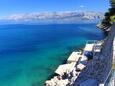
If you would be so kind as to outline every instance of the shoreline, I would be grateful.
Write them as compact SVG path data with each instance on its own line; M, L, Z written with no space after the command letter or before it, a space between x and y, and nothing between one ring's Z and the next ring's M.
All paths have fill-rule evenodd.
M102 43L102 40L101 41L95 41L93 40L94 42L91 44L89 43L90 44L86 43L85 48L81 48L81 49L79 49L79 51L74 51L70 54L70 56L67 58L66 63L64 62L65 64L61 64L61 65L65 65L65 64L72 63L73 61L72 59L70 59L70 61L68 61L70 57L71 58L72 57L72 55L74 52L78 52L81 53L80 56L77 61L75 60L76 57L75 56L73 56L74 62L75 62L76 66L77 67L77 64L79 66L79 64L80 64L80 67L79 68L81 68L80 70L79 69L76 69L77 71L79 71L79 75L82 72L82 70L84 70L84 69L87 66L87 63L88 61L90 62L90 60L92 60L92 58L90 58L88 59L87 57L82 57L82 55L84 55L84 53L86 51L92 52L95 44L94 43L99 42L100 43L101 42ZM45 86L53 86L53 85L47 85L50 84L50 80L52 80L54 78L58 77L58 76L61 76L59 74L54 73L49 79L46 80L46 82L45 82ZM71 85L74 84L75 80L77 79L77 76L75 74L74 81L71 82L71 81L70 82L67 82L67 85L68 83L71 83ZM80 63L80 61L82 61L85 62L85 64ZM97 49L97 52L99 52L100 50ZM66 86L66 85L63 85L63 86ZM89 50L88 48L90 48ZM81 68L83 66L83 68ZM100 46L100 44L99 45ZM86 48L86 50L85 49ZM83 59L81 60L81 59ZM60 65L59 66L60 67ZM74 70L74 68L73 69ZM55 83L57 83L55 82ZM56 86L58 86L56 85ZM91 40L90 40L91 41ZM93 46L92 45L93 45ZM84 60L83 60L84 59ZM58 69L57 69L58 70ZM63 76L62 76L63 77ZM61 77L60 78L61 78ZM76 77L76 78L75 77ZM62 83L62 82L61 82ZM60 85L61 86L61 85ZM70 86L70 85L69 85Z
M46 80L50 80L52 78L57 74L54 73L50 75ZM82 45L81 48L78 48L74 51L83 51L84 47ZM66 64L67 62L67 60L68 58L64 60L63 59L62 64ZM68 57L72 52L72 50L68 52L67 55Z
M81 57L79 57L79 60L75 61L75 63L78 63L74 65L74 67L72 73L74 74L76 71L77 75L76 74L74 76L68 75L71 74L71 72L67 72L67 71L63 72L63 74L61 75L60 73L57 76L55 75L53 76L53 78L50 79L50 80L48 80L45 82L45 86L58 86L59 85L59 86L65 86L68 85L68 86L72 86L75 85L75 86L79 86L80 84L85 84L86 83L85 80L82 80L82 79L81 80L79 79L81 77L83 78L83 75L87 74L84 72L86 69L87 71L91 69L91 70L96 70L94 69L95 67L93 69L93 66L97 66L95 64L96 63L96 59L99 59L99 57L98 57L99 55L98 54L100 54L100 52L102 52L103 51L106 50L107 47L107 45L106 48L103 47L106 45L107 42L109 43L110 39L108 39L108 36L110 37L112 37L110 36L110 33L106 36L107 39L103 39L103 41L98 41L98 42L102 42L102 44L99 44L99 46L97 47L98 50L97 51L98 51L98 53L94 52L95 54L94 56L92 56L92 58L89 59L88 58L87 59L85 58L85 60L84 60L86 64L81 63L79 61L81 61L81 60L83 58L82 55L86 54L84 52L85 52L85 49L88 44L87 42L86 45L82 52L80 51L81 52ZM102 80L102 81L99 81L97 82L97 80L96 79L91 79L91 80L87 81L87 84L88 82L93 82L94 81L93 85L95 83L95 84L98 84L100 86L105 84L107 84L107 81L108 81L109 77L110 77L111 71L109 71L109 68L111 68L111 65L112 63L108 63L111 62L111 60L108 61L106 65L107 65L107 70L105 70L106 73L104 74L104 70L101 75L97 75L97 79L98 79L98 77L100 77L99 80ZM79 64L82 64L80 68L83 66L83 68L79 70L79 73L77 72L77 69L76 69L78 67ZM67 60L66 64L68 64L68 60L75 51L73 51L73 53L72 53ZM92 52L96 49L93 47L92 50L89 51ZM65 79L63 79L63 76L67 75L66 76L68 76ZM87 49L92 47L92 45L89 45ZM87 70L87 66L89 66L91 68ZM98 64L99 65L101 66L102 62ZM97 70L100 71L101 69L98 68ZM71 76L72 77L71 79L68 77ZM104 60L104 58L102 57L100 59L103 59ZM94 75L89 75L93 77L95 74ZM76 58L73 55L74 59ZM102 74L103 78L101 77ZM94 46L97 46L98 44ZM113 57L110 58L113 59ZM55 72L59 69L57 68L57 70ZM71 81L71 79L74 81ZM55 85L55 84L58 84L58 85ZM61 66L60 64L59 67ZM85 77L84 78L86 78L87 76ZM64 65L63 63L62 65ZM92 65L91 67L90 65ZM72 79L73 77L74 79ZM57 81L55 81L57 79ZM58 82L60 82L59 84ZM63 85L61 85L62 83ZM113 46L113 45L110 45ZM65 74L65 75L62 75ZM90 81L93 80L93 81ZM82 85L85 86L85 85ZM103 65L103 66L105 66ZM65 67L67 67L65 66ZM102 69L104 69L102 68ZM61 71L61 69L60 70ZM110 69L110 70L112 70ZM57 73L58 73L59 71ZM103 80L105 80L103 81ZM80 82L78 83L78 82ZM98 86L96 85L96 86ZM113 27L112 27L113 28ZM94 42L95 43L95 42ZM94 48L94 49L93 48ZM112 51L113 52L113 51ZM111 55L110 55L111 56ZM88 57L88 56L87 56ZM107 59L106 59L107 60ZM88 61L89 61L89 62ZM70 62L71 63L71 62ZM93 63L94 62L94 63ZM105 64L105 63L104 63ZM75 70L75 71L74 71ZM74 72L73 72L74 71ZM107 74L107 75L106 75ZM96 77L95 77L96 78ZM77 78L78 78L78 79ZM102 78L102 79L101 78ZM65 80L66 79L66 80ZM64 80L65 80L65 81ZM91 85L90 86L91 86Z

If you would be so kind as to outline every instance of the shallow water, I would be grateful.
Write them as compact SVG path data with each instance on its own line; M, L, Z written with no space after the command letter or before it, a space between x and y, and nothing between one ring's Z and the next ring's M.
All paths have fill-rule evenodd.
M51 75L52 75L55 70L58 66L58 65L62 63L67 59L69 55L72 51L80 48L84 46L87 40L99 40L103 38L104 37L103 32L95 27L96 24L65 24L61 25L1 25L0 28L0 86L43 86L44 81Z

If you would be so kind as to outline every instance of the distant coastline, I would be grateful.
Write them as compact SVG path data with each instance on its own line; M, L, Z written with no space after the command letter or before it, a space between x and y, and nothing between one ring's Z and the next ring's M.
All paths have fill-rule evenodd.
M103 18L103 13L99 12L89 11L84 12L80 11L65 11L63 12L47 12L39 13L21 14L9 15L9 16L2 19L0 19L0 24L70 24L85 23L90 23L90 22L92 23L97 21L97 22L101 19Z

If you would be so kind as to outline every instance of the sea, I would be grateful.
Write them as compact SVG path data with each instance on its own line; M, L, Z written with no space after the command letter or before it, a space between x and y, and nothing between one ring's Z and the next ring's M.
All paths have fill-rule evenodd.
M60 24L40 25L26 25L20 24L4 25L0 25L0 86L43 86L45 81L46 80L54 74L54 72L59 65L65 62L71 53L75 50L77 50L83 48L88 40L100 40L104 38L105 37L104 33L100 29L96 28L96 23L91 23L85 24L87 23L83 24Z

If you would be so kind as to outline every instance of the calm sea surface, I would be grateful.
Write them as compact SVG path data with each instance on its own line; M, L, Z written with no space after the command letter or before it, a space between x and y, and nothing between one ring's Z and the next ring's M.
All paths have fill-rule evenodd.
M100 30L96 28L96 24L68 24L64 25L0 25L0 86L43 86L44 81L50 76L53 74L58 65L63 63L68 57L70 53L74 50L78 49L84 46L87 40L99 40L103 38L104 36L103 32Z

